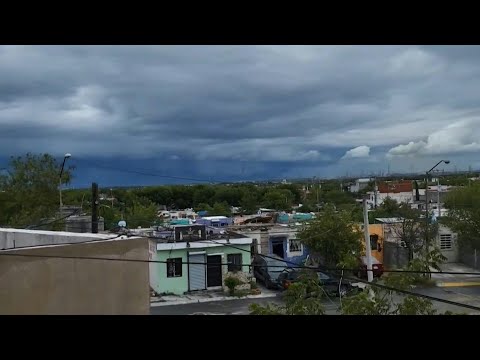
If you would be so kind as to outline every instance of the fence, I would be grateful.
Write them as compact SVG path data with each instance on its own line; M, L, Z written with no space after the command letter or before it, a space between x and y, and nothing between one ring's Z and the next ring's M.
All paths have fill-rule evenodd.
M384 267L387 269L394 269L403 268L408 265L409 259L408 248L402 247L395 243L386 241L384 243L384 252L383 257Z
M477 251L477 249L473 249L469 247L463 246L460 250L459 258L461 263L465 264L466 265L475 269L480 269L480 259L478 259L479 255L480 255L480 251Z

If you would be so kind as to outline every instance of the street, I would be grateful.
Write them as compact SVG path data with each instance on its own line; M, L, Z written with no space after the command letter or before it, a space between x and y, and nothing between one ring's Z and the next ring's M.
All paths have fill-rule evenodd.
M151 307L151 315L246 315L250 314L249 305L255 303L261 305L265 305L271 303L280 305L284 303L280 295L274 298L256 299L244 299L224 301L217 301L179 305L155 307ZM472 286L470 287L453 287L445 288L433 287L412 290L415 292L443 299L457 302L480 307L480 286ZM480 312L473 310L439 302L437 301L432 301L436 310L440 313L444 313L447 310L457 314L480 314ZM340 305L338 298L324 300L325 309L327 315L339 314L337 311ZM400 299L400 296L394 298Z
M249 309L249 305L254 303L261 305L272 304L283 305L282 298L278 297L276 298L254 299L244 299L224 301L217 301L179 305L156 307L151 307L151 315L247 315L250 313ZM327 311L327 314L335 314L338 305L326 302L325 307Z

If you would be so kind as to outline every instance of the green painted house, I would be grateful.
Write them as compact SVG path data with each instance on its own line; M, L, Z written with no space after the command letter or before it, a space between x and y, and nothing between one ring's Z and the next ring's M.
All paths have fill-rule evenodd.
M155 292L161 294L174 294L181 295L192 291L209 290L216 290L224 288L224 280L229 274L234 273L238 274L243 273L247 278L250 273L252 239L239 234L229 232L228 235L211 235L206 233L204 225L175 226L175 232L171 238L157 239L156 243L150 250L150 258L159 262L150 264L150 285Z

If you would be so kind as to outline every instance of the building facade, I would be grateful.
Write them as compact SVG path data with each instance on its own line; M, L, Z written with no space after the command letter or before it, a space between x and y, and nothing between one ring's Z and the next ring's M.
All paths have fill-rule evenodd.
M298 227L275 224L267 224L259 225L251 224L247 227L238 227L236 231L239 233L252 238L252 254L275 255L285 260L287 263L300 265L304 262L309 254L308 248L297 238Z
M230 233L219 235L211 235L205 231L205 225L195 225L201 232L189 226L175 227L175 234L170 238L158 239L156 245L150 249L150 257L157 262L150 264L151 278L150 286L157 294L173 294L180 295L195 291L225 289L224 280L230 275L242 273L243 278L250 278L251 251L252 239L235 233ZM192 232L197 233L198 237L191 238Z

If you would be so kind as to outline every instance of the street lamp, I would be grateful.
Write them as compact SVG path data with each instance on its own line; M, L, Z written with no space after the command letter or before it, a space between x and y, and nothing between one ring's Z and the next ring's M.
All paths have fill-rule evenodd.
M60 173L59 178L59 189L60 207L60 216L63 207L62 198L62 177L64 169L65 164L67 159L71 157L71 155L70 153L66 153L64 156L64 157Z
M429 233L428 235L429 223L429 213L428 204L429 206L428 197L428 181L430 173L439 165L442 163L448 164L451 162L448 160L440 160L438 163L433 166L430 170L426 171L426 175L425 196L425 219L426 223L425 232L425 240L426 256L428 256L429 244L428 245L429 238L428 240Z

